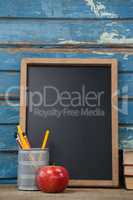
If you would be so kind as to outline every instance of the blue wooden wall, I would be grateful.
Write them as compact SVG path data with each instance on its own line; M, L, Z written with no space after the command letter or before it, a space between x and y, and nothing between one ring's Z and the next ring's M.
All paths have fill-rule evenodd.
M20 62L23 57L76 58L114 58L118 59L119 65L119 70L118 74L119 80L119 146L121 149L126 148L133 148L133 0L97 0L25 0L19 1L13 0L0 0L0 183L13 183L16 181L17 161L17 148L14 137L14 134L16 130L16 125L19 121L19 88L20 66ZM8 104L5 98L5 93L10 86L16 86L9 91L9 100L12 105Z

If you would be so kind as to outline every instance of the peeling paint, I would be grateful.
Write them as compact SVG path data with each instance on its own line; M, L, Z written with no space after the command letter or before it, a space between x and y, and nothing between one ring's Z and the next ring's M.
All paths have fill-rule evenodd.
M41 15L41 12L39 11L35 11L35 14L40 15Z
M133 131L133 127L126 127L126 130L129 131Z
M129 43L133 43L133 38L126 38L126 37L119 34L118 32L114 31L112 32L103 32L100 36L100 40L97 42L102 43L120 43L118 44L122 43L129 44Z
M103 52L101 51L97 52L99 51L92 51L93 54L104 55L105 55L105 54L104 50ZM107 55L111 56L115 54L112 52L106 52L106 56Z
M126 29L127 32L131 31L129 30L131 29Z
M105 32L103 32L100 36L100 41L98 42L105 43L109 42L113 43L111 42L115 40L116 41L117 39L117 42L119 38L119 34L115 32L109 32L111 33Z
M74 45L74 44L87 44L87 42L77 41L76 40L63 40L58 42L58 44L71 44ZM89 42L89 44L91 43ZM61 40L61 39L60 39Z
M109 17L113 18L118 17L117 14L116 14L112 12L112 13L107 11L106 6L104 5L100 2L96 1L96 2L93 0L85 0L86 4L91 8L91 12L92 11L95 13L96 17Z
M41 3L42 12L43 10L44 12L46 8L45 4L45 1L42 0Z
M125 149L126 148L133 148L133 140L129 141L126 139L122 141L121 142Z
M128 54L125 54L123 57L124 60L128 60Z

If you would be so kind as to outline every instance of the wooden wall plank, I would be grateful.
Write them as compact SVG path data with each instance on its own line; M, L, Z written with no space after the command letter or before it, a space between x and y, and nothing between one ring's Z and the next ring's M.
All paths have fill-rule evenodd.
M12 150L10 149L14 150L12 149L16 150L17 149L17 145L15 139L16 131L17 133L16 125L0 125L0 150L5 149L3 150L7 149L7 150L9 149Z
M123 74L119 74L119 94L120 96L124 96L133 97L133 73L125 73L127 74L121 73Z
M124 124L133 124L133 101L129 101L122 99L124 100L119 101L119 123Z
M47 58L114 58L118 60L119 67L119 71L122 72L133 72L133 49L121 49L123 50L117 49L91 49L87 48L83 49L79 48L75 49L67 48L60 49L56 48L52 49L38 48L0 48L0 70L20 70L20 63L22 58L26 57L30 57Z
M96 45L98 44L101 45L121 44L131 46L133 45L133 39L132 35L133 29L133 20L99 20L101 21L95 20L56 20L16 20L14 19L10 20L6 20L2 19L4 20L0 20L0 44L17 44L38 45L50 45L55 44L62 45L66 44L67 45L69 44Z
M3 101L2 101L0 103L0 124L17 124L19 121L19 102L17 101L11 101L9 102L10 104L11 105L7 104L7 102Z
M3 94L7 95L13 93L11 94L15 94L17 97L19 94L19 74L21 73L15 72L0 72L0 93Z
M60 0L62 1L56 0L44 0L46 1L38 0L25 0L21 1L11 0L4 0L6 1L1 1L0 6L0 16L3 17L35 17L39 18L46 17L56 17L63 18L61 17L84 18L84 17L91 18L122 18L133 17L133 15L132 11L133 7L132 0L125 1L123 0L119 0L115 1L115 0L110 1L104 0L97 1L91 0Z
M119 145L120 149L130 148L133 149L133 127L120 127L119 130Z
M0 184L17 184L17 178L16 180L17 176L16 178L10 178L0 179Z
M0 179L3 178L15 178L17 174L17 154L13 153L15 154L11 153L6 153L0 152Z

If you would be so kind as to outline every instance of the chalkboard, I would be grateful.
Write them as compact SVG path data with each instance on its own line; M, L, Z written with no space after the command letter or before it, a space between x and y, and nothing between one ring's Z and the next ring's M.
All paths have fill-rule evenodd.
M37 148L41 147L43 136L43 128L50 128L50 135L48 145L50 156L50 164L65 166L68 170L70 175L70 186L118 186L118 157L117 124L117 112L116 108L117 104L117 96L114 95L117 89L117 67L116 60L112 59L109 60L105 59L37 59L26 59L22 61L21 74L21 99L20 122L23 129L27 134L32 147ZM26 100L24 101L24 93L26 90Z

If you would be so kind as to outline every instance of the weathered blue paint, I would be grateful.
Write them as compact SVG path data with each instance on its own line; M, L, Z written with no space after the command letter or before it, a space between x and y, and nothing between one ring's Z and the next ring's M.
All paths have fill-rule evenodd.
M15 139L15 137L17 130L15 125L0 125L0 150L4 149L3 150L7 149L5 150L11 149L15 150L17 149L17 145Z
M119 91L120 89L119 93L120 91L120 96L124 96L131 97L133 98L133 73L125 73L127 74L121 73L123 74L119 74Z
M19 74L21 73L13 72L1 72L0 75L0 93L3 94L7 95L12 94L16 94L17 97L19 94Z
M97 1L93 0L60 0L62 1L56 0L25 0L21 1L11 0L0 1L0 16L3 17L34 17L42 18L43 17L57 17L62 18L66 17L79 18L85 17L92 18L120 18L133 17L132 8L133 10L133 5L132 0L125 1L123 0L114 0L110 1L104 0Z
M67 20L16 20L0 20L0 44L25 44L34 45L32 44L41 45L56 44L60 45L65 44L78 44L87 45L91 44L95 45L100 44L118 44L129 45L133 45L133 34L132 36L133 28L133 20L125 20L120 21L116 20L99 20L101 21L95 20Z
M120 72L133 72L133 50L129 49L119 50L121 49L100 49L96 48L92 49L87 48L83 49L75 49L70 49L70 52L68 48L61 49L57 49L33 48L0 48L0 70L5 70L3 71L10 70L20 70L20 63L21 59L26 57L37 58L85 58L114 58L118 60L119 73Z
M133 101L124 100L124 99L120 101L119 104L119 123L123 124L127 125L125 124L129 125L129 124L133 125Z
M19 122L19 105L17 101L10 101L10 105L6 105L8 104L3 101L0 101L0 124L8 124L12 125L10 124L15 124Z
M129 148L133 149L133 127L123 127L119 128L119 140L120 148L122 149Z
M0 184L16 184L17 182L17 178L16 180L17 177L13 178L10 178L12 179L8 178L0 179Z
M3 178L15 178L17 174L17 154L13 153L12 154L8 153L2 153L0 150L0 179Z

